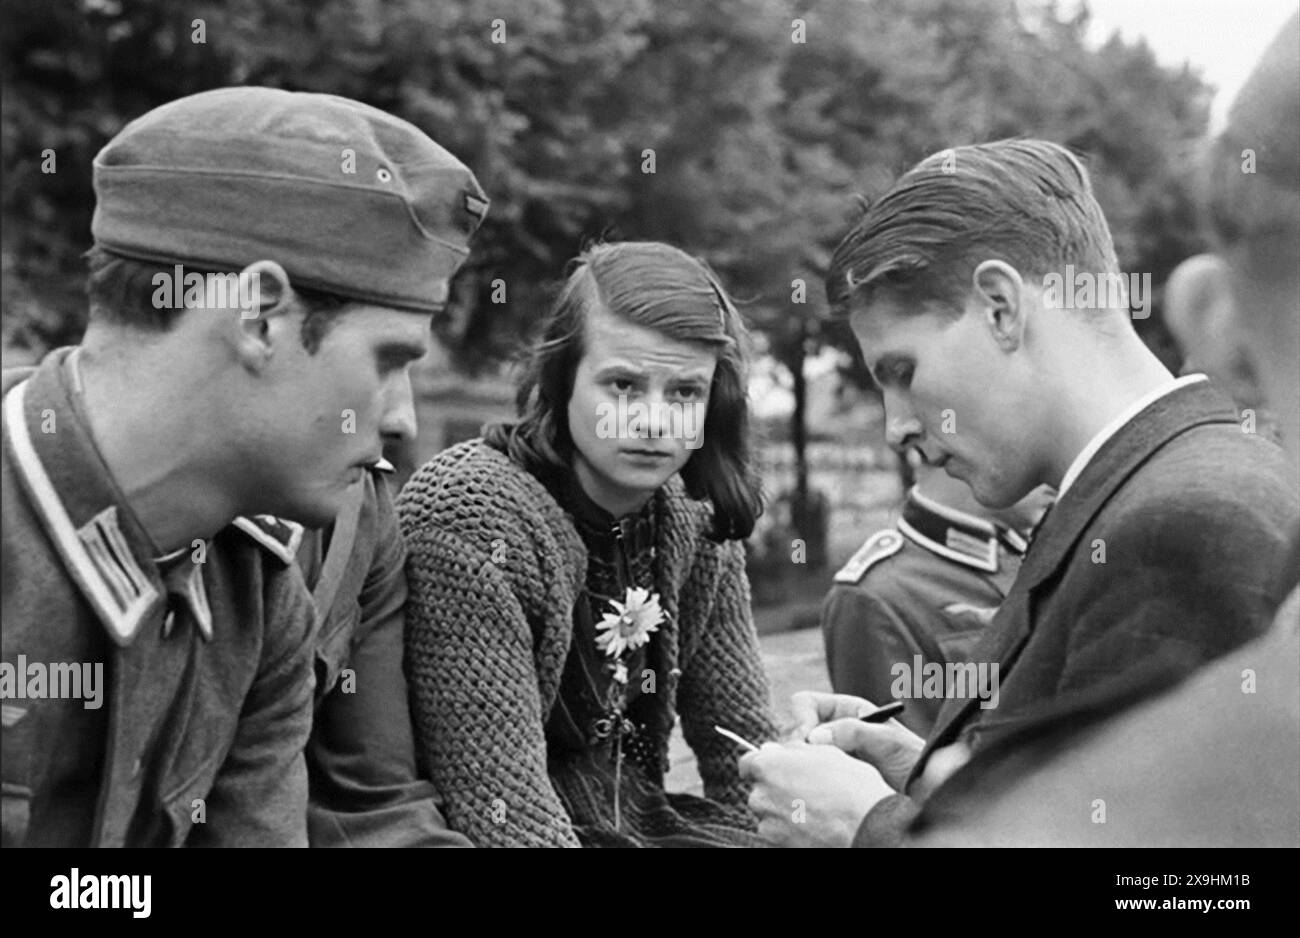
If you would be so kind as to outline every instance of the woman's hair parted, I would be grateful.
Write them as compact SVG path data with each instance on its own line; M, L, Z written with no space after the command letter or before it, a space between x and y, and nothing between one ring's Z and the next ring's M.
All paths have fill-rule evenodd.
M515 398L520 420L485 427L485 440L534 474L541 476L570 465L575 450L566 416L577 369L585 350L586 321L594 308L679 341L704 344L716 350L717 361L706 410L704 440L680 472L689 496L711 501L714 521L709 536L717 540L748 537L762 509L760 483L752 462L747 389L749 335L739 315L714 274L703 263L671 245L655 242L618 242L591 246L574 259L527 358Z

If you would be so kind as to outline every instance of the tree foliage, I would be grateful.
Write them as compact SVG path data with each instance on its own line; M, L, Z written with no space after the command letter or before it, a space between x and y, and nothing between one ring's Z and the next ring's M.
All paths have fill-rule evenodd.
M228 84L260 84L352 96L410 119L473 167L493 203L468 267L457 279L445 329L466 365L496 362L532 330L551 284L582 245L600 238L664 239L693 251L717 267L774 353L793 367L816 345L843 337L824 326L821 278L831 248L851 221L857 193L870 197L907 166L936 149L1012 135L1046 136L1079 150L1091 167L1126 270L1149 271L1158 283L1177 260L1197 249L1181 156L1206 127L1207 90L1194 73L1161 67L1145 46L1112 39L1097 50L1086 45L1087 13L1066 21L1054 8L994 0L827 0L791 4L774 0L463 0L433 4L418 0L234 0L177 4L163 0L6 0L3 16L3 309L7 340L36 347L74 340L84 324L80 254L89 244L91 158L128 120L174 97ZM57 173L41 172L45 150L56 152ZM806 303L792 302L796 277L806 282ZM492 302L495 282L505 283L506 302Z

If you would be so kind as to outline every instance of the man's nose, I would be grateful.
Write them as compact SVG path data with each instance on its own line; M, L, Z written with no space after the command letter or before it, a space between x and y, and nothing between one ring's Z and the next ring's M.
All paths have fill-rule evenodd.
M669 414L664 406L666 402L664 393L662 389L650 389L644 397L643 401L647 408L645 427L645 436L652 439L660 438L669 435Z
M902 402L898 395L886 393L884 397L885 409L886 439L889 446L896 451L901 452L920 441L923 431L922 425L912 410Z
M380 429L382 436L408 441L413 440L417 433L417 425L413 391L408 372L403 372L390 382L385 391Z

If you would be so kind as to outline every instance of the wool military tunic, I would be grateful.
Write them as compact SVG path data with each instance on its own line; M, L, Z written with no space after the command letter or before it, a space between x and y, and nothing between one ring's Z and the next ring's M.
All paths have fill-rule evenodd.
M69 349L50 354L31 376L6 375L3 415L3 625L0 654L6 665L99 664L106 678L102 706L92 709L78 699L5 699L3 726L3 843L59 846L306 845L307 778L303 751L312 718L314 611L291 550L252 519L239 519L207 541L163 559L115 485L96 448L86 421Z
M897 719L920 736L929 732L944 702L944 694L920 695L915 680L899 681L916 670L966 662L1013 583L1026 543L1017 531L933 501L914 489L909 494L896 524L872 535L836 575L821 611L828 672L834 692L854 695L882 705L896 698L895 690L903 689L907 707Z
M296 546L296 556L310 586L320 622L314 657L317 684L315 715L306 753L310 787L308 827L311 846L387 847L471 846L467 838L448 829L431 782L417 771L406 679L403 670L403 637L407 594L404 547L383 470L375 470L355 486L343 511L330 528L306 531Z

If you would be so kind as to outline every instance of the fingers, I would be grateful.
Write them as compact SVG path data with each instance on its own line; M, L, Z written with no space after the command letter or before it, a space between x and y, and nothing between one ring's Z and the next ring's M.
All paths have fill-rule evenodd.
M797 828L791 823L792 811L786 804L792 804L796 795L804 786L799 783L800 750L806 751L810 748L800 742L783 745L768 742L757 752L747 754L742 761L745 765L741 770L754 783L746 803L758 822L757 831L760 837L777 846L793 846L797 841Z
M804 739L813 728L823 723L842 718L857 717L876 709L871 702L857 696L809 691L801 691L794 694L791 699L792 709L796 723L797 738Z
M778 743L768 741L762 744L758 751L748 752L741 756L738 762L738 770L742 780L753 782L760 780L768 760L759 759L765 753L782 749Z
M802 737L813 727L823 721L820 712L821 701L832 695L809 691L801 691L794 694L791 699L791 704L796 726L795 732L797 736Z
M811 732L807 742L816 745L831 745L858 759L875 767L892 787L900 791L924 746L924 740L896 721L879 724L866 723L856 719L842 719L823 724Z
M869 724L857 719L840 719L818 725L808 734L807 742L816 745L832 745L855 757L872 763L882 748L893 745L893 730L886 724Z
M782 846L848 846L863 818L876 802L894 791L874 768L832 747L792 743L783 746L770 745L745 757L746 769L754 784L747 803L758 822L758 832L764 839Z

